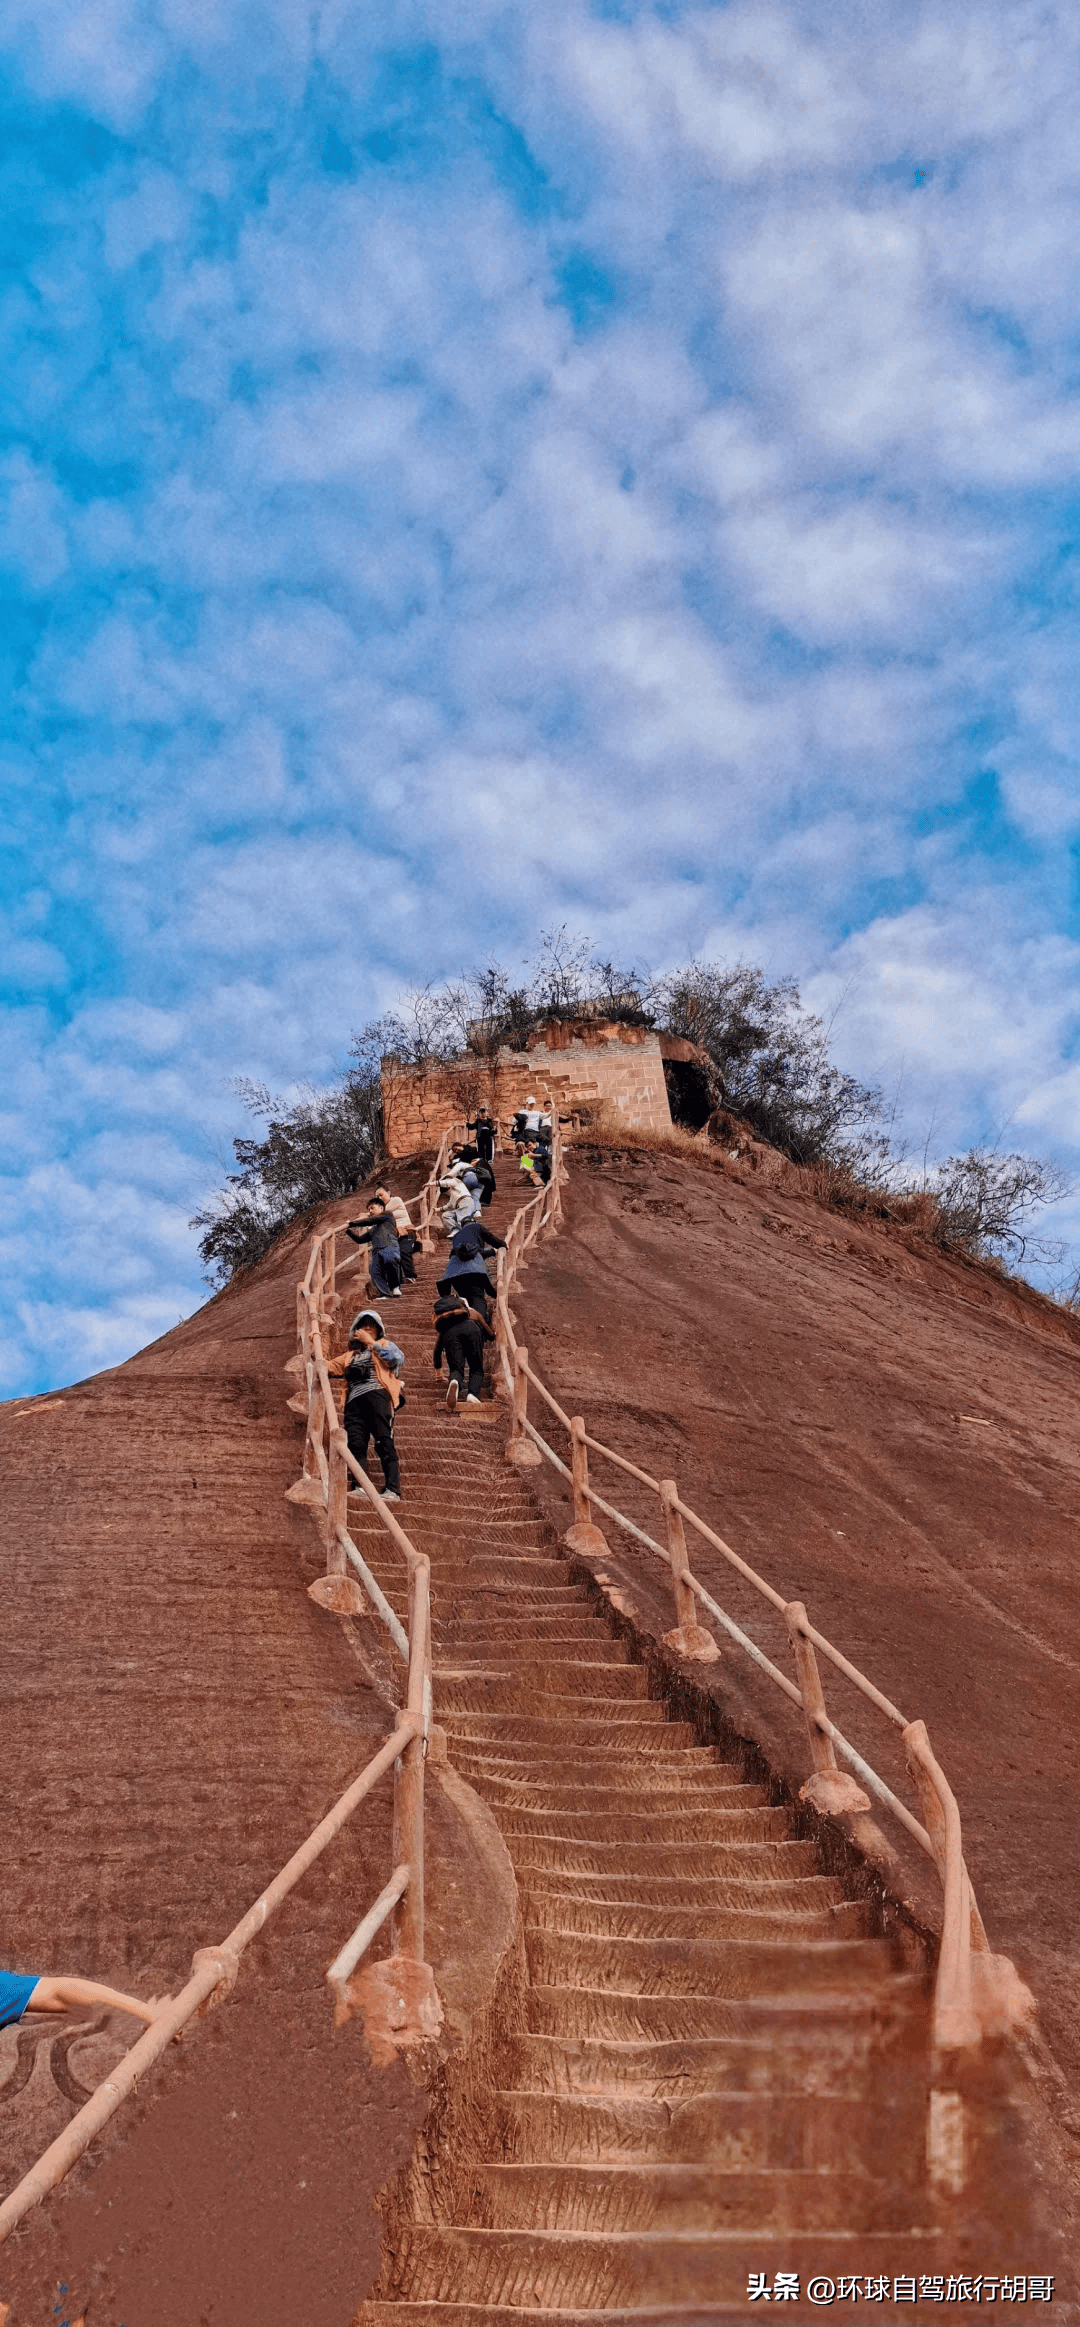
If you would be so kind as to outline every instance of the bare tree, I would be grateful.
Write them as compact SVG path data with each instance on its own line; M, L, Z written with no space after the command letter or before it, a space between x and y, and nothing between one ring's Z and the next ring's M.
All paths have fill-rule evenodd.
M964 1247L973 1253L1006 1255L1020 1263L1026 1259L1054 1266L1064 1259L1066 1247L1062 1240L1044 1234L1038 1216L1069 1193L1070 1184L1064 1171L1054 1162L983 1148L971 1148L966 1154L951 1156L927 1176L924 1182L938 1205L940 1239L944 1244Z
M854 1171L883 1165L882 1139L870 1131L883 1111L879 1092L832 1065L827 1031L820 1017L803 1010L796 981L787 977L770 983L763 969L743 961L727 966L695 961L653 984L648 1002L670 1032L686 1037L708 1053L716 1069L719 1097L766 1140L800 1163L828 1161Z
M272 1098L266 1087L241 1078L234 1085L250 1115L267 1123L263 1138L239 1137L232 1143L239 1170L228 1178L226 1186L189 1224L203 1231L198 1247L212 1283L221 1284L262 1257L284 1226L303 1213L359 1186L372 1170L382 1140L381 1093L378 1078L354 1073L335 1089L323 1092L309 1085L294 1103Z

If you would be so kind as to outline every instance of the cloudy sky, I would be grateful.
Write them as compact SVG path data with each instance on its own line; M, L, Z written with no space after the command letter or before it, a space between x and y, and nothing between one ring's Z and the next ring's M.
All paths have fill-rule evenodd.
M119 1359L206 1297L189 1221L243 1119L228 1078L245 1073L280 1089L335 1073L353 1028L417 982L498 948L518 959L554 919L658 970L691 952L760 958L831 1009L842 1063L902 1084L908 1131L944 1149L986 1135L1065 1156L1078 1148L1074 503L1080 435L1075 276L1080 227L1076 12L1052 1L680 5L678 0L389 0L381 9L294 0L3 0L0 512L8 1027L4 1082L3 1395L49 1385Z

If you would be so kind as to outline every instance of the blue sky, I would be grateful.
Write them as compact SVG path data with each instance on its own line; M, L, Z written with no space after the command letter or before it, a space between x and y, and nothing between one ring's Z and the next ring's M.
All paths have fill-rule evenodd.
M1007 1128L1007 1142L1075 1158L1079 1136L1075 585L1080 404L1075 277L1080 177L1074 118L1080 25L1064 6L595 4L322 6L8 0L2 11L0 568L7 1030L3 1117L4 1394L46 1386L119 1359L205 1297L188 1222L243 1121L228 1078L245 1073L280 1089L336 1071L352 1029L418 982L500 947L517 957L555 920L660 970L692 951L763 959L831 1011L842 1062L902 1087L908 1131L945 1149Z

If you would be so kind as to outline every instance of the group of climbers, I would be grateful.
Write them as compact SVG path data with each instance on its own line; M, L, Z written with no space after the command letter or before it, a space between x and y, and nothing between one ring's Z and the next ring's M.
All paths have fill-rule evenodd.
M498 1128L489 1111L481 1107L466 1127L475 1142L459 1146L439 1183L440 1217L449 1245L433 1311L435 1371L448 1368L447 1406L479 1405L483 1389L485 1347L494 1340L490 1319L494 1288L487 1257L505 1245L480 1216L497 1190L493 1164ZM372 1441L384 1472L383 1500L401 1500L400 1469L394 1438L394 1416L405 1402L404 1353L389 1337L378 1309L362 1309L353 1320L347 1349L328 1361L328 1373L346 1384L344 1421L350 1456L362 1468ZM380 1186L365 1207L365 1218L347 1223L346 1233L356 1245L369 1247L371 1284L382 1298L398 1298L417 1279L413 1260L416 1238L404 1200ZM531 1095L513 1122L520 1164L530 1178L551 1179L551 1119ZM363 1493L360 1483L350 1474L349 1493Z
M442 1223L451 1243L433 1311L435 1369L449 1368L448 1407L479 1404L484 1382L484 1350L494 1339L489 1320L494 1287L485 1256L506 1245L479 1217L496 1191L493 1163L498 1129L488 1110L480 1109L466 1128L475 1134L475 1144L460 1146L440 1184ZM403 1350L389 1337L378 1308L364 1308L353 1318L346 1350L326 1361L329 1376L346 1381L344 1422L350 1456L362 1468L372 1441L383 1470L382 1500L391 1504L401 1501L400 1469L393 1428L395 1415L406 1402ZM346 1233L354 1244L369 1248L370 1281L382 1299L402 1298L402 1289L417 1282L413 1256L417 1241L405 1200L380 1186L366 1204L364 1218L348 1222ZM0 2027L19 2021L26 2011L56 2012L96 2004L127 2012L150 2025L169 1999L143 2001L99 1983L73 1977L39 1977L0 1970ZM550 1179L550 1123L530 1097L514 1125L522 1167ZM350 1473L349 1493L364 1492ZM546 1152L546 1171L535 1159Z

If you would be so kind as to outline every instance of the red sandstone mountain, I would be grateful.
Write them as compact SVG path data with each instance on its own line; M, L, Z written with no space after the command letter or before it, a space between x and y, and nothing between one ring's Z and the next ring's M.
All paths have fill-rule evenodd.
M517 1299L518 1331L555 1393L596 1435L679 1485L692 1504L907 1710L923 1719L961 1802L967 1859L993 1945L1013 1957L1037 1994L1048 2051L1036 2064L1066 2150L1080 2101L1074 1764L1080 1751L1080 1613L1074 1584L1079 1340L1072 1323L985 1271L946 1259L888 1220L853 1224L797 1192L669 1154L574 1152L563 1235L540 1251ZM53 1399L14 1404L0 1414L5 1489L3 1591L9 1844L0 1951L24 1969L79 1968L145 1990L180 1984L194 1946L219 1937L370 1752L387 1719L348 1634L305 1599L319 1560L311 1521L284 1501L300 1442L284 1401L304 1238L298 1229L248 1278L135 1360ZM53 2316L59 2287L100 2288L102 2327L346 2322L379 2265L370 2195L407 2156L424 2104L401 2067L373 2073L359 2044L334 2041L322 1972L328 1957L386 1877L389 1793L379 1796L251 1955L238 1994L150 2079L150 2090L0 2256L0 2294L16 2300L10 2327ZM433 1961L459 2040L502 1939L483 1814L471 1826L452 1790L430 1784ZM0 2130L9 2182L115 2056L118 2030L109 2024L22 2055L9 2038L0 2065ZM807 1772L805 1740L731 1648L718 1667L684 1675L795 1786ZM642 1639L670 1628L673 1610L650 1556L613 1536L606 1572ZM719 1557L694 1548L701 1580L783 1665L780 1631ZM900 1758L829 1678L833 1714L904 1791ZM642 1505L598 1469L596 1484L639 1519ZM897 1887L921 1913L918 1871L902 1862ZM558 1495L540 1482L541 1504L564 1526Z

